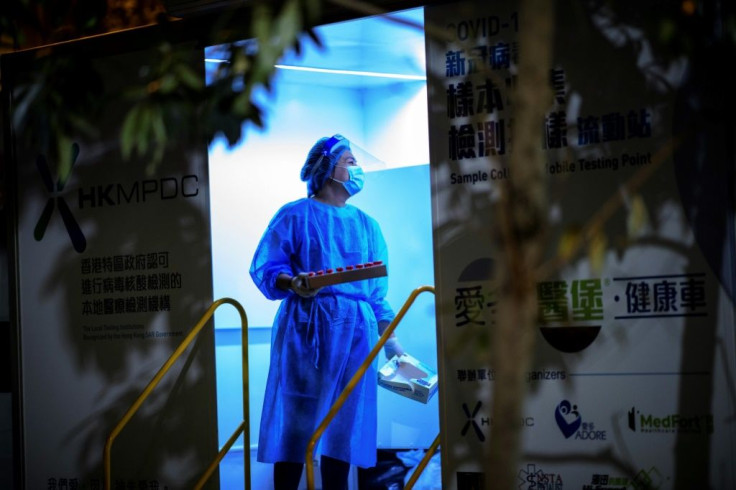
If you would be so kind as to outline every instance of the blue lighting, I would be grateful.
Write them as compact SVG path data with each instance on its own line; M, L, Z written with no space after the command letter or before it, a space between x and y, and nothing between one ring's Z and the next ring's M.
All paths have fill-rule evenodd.
M403 80L426 81L426 76L416 75L409 75L394 73L386 73L366 71L330 69L311 67L280 65L274 65L278 69L300 71L318 73L323 73L341 75L348 75L368 77L385 78Z

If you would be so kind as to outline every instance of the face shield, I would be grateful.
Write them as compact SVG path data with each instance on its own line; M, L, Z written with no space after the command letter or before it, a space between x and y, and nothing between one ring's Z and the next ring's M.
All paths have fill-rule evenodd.
M358 166L362 167L365 172L370 172L385 169L388 167L387 163L354 142L351 142L351 150Z
M383 169L387 167L386 163L376 157L368 151L338 133L328 138L322 138L316 142L308 154L307 158L301 172L301 180L307 183L308 196L312 196L318 193L327 180L331 177L335 167L343 153L348 150L352 152L357 164L366 172Z

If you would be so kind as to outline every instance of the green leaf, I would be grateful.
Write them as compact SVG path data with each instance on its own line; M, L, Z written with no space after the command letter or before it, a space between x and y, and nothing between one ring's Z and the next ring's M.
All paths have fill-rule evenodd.
M98 129L93 122L86 117L72 113L67 114L67 118L74 128L79 130L89 136L93 137L98 134Z
M167 140L166 127L164 121L163 114L161 108L156 107L151 110L151 127L154 139L155 142L159 145L165 145Z
M255 37L260 41L259 48L263 48L263 46L268 44L271 30L272 19L271 10L265 3L259 3L253 8L252 31Z
M243 92L237 96L234 100L231 108L233 113L241 117L247 116L250 106L250 97L247 92Z
M305 23L310 23L315 20L318 19L321 12L321 0L304 0L304 8L307 18L307 22Z
M159 80L160 84L159 87L159 91L163 94L168 94L176 90L178 86L178 81L176 77L171 73L167 73Z
M598 231L592 236L588 246L588 256L591 269L594 273L599 274L602 272L605 260L608 240L602 232Z
M181 63L176 65L176 73L183 84L189 88L195 90L199 90L203 89L204 85L204 81L190 67L185 64Z
M577 251L580 245L582 237L582 231L579 225L568 225L563 231L558 244L557 251L557 255L562 261L570 261Z
M630 199L627 218L627 234L629 238L633 238L639 236L647 227L649 220L646 205L641 195L637 194Z
M136 103L128 112L125 117L122 127L120 140L122 157L126 160L129 159L136 141L136 130L138 126L140 109L140 105Z
M72 150L73 146L72 138L62 132L57 132L57 153L59 161L59 168L58 170L59 182L65 182L68 177L71 170L74 155Z
M665 43L669 43L677 34L677 26L675 22L671 19L665 18L660 23L659 36L661 41Z
M250 66L250 62L247 56L243 52L238 52L233 60L232 71L234 75L243 75L249 70Z
M296 2L292 0L286 3L280 15L277 19L276 28L276 33L278 33L281 48L279 51L292 44L297 37L301 29L302 24L300 15L300 11Z
M144 155L148 149L152 123L152 112L149 106L145 105L141 107L139 119L139 126L137 127L136 140L136 148L138 155Z

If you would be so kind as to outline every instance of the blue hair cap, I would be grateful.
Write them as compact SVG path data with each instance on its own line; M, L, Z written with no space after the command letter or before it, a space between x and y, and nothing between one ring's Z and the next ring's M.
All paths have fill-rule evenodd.
M312 196L318 193L324 185L331 174L334 167L345 150L350 150L350 142L340 134L336 134L331 137L325 137L321 138L313 145L308 154L305 162L302 168L300 177L302 181L307 182L308 196Z

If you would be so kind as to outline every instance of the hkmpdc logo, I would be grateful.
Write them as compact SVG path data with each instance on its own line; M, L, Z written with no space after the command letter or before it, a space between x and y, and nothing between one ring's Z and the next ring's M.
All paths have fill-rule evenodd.
M479 441L484 442L485 440L485 436L481 428L481 425L490 425L490 420L486 417L480 417L480 426L476 418L482 406L482 402L478 401L473 410L472 414L466 402L462 404L462 408L467 418L465 425L461 431L461 435L465 436L469 431L472 428Z
M87 243L85 236L61 193L64 188L80 152L78 143L73 143L71 147L71 162L67 171L58 177L56 186L53 182L45 155L39 155L36 161L36 165L42 180L49 194L46 204L34 228L34 237L36 241L41 241L45 234L54 210L57 207L74 248L79 254L85 251Z

